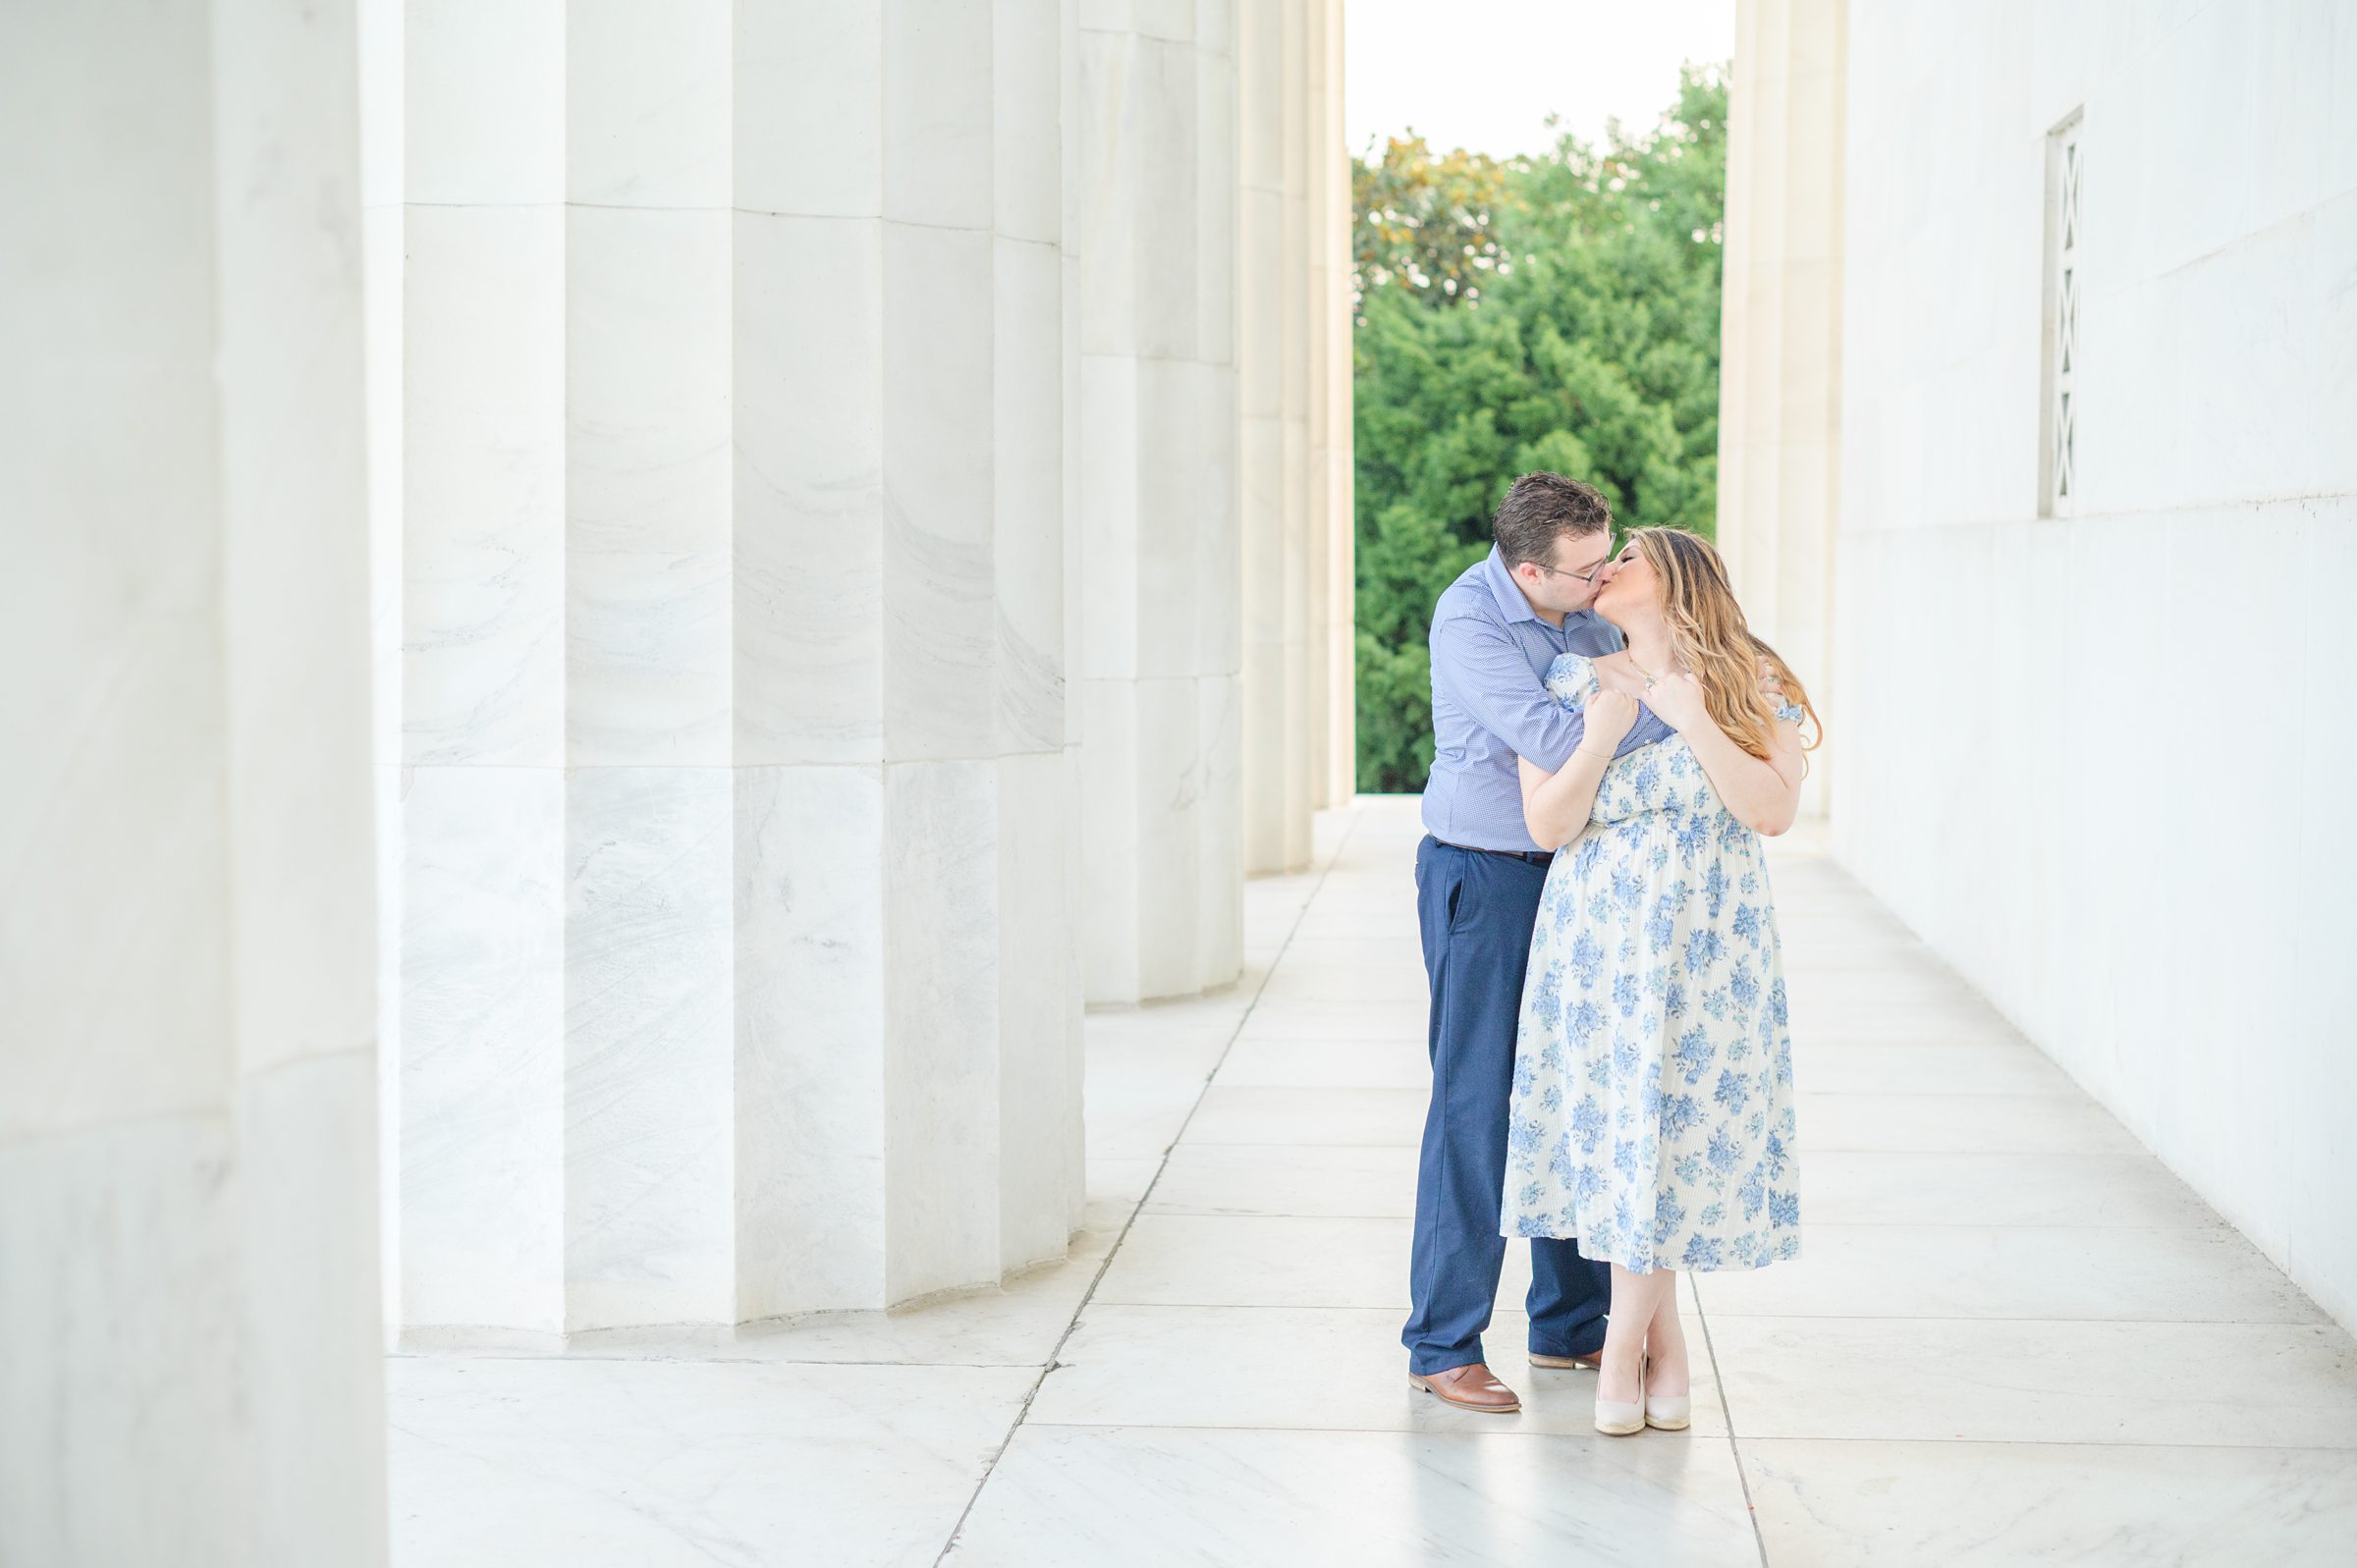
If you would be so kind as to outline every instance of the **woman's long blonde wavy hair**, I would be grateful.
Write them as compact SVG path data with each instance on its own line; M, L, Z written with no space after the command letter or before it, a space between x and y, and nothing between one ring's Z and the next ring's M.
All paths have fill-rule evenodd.
M1779 653L1751 632L1731 588L1722 558L1708 541L1685 529L1640 526L1627 535L1657 574L1671 642L1679 662L1694 675L1703 689L1709 715L1743 750L1764 760L1770 753L1777 710L1760 689L1759 662L1765 658L1776 673L1786 702L1804 709L1803 751L1814 750L1822 741L1822 724L1800 680Z

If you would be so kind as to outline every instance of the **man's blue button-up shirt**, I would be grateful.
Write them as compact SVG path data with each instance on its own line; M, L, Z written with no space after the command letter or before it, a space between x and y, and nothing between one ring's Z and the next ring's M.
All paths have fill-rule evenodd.
M1564 651L1596 656L1616 652L1624 644L1617 629L1588 611L1567 614L1559 628L1536 614L1495 549L1442 593L1429 633L1436 756L1422 801L1423 825L1437 838L1462 847L1499 850L1537 851L1524 819L1517 769L1519 756L1552 773L1562 768L1584 735L1584 718L1564 710L1543 687L1547 669ZM1618 752L1666 738L1672 732L1650 709L1643 709Z

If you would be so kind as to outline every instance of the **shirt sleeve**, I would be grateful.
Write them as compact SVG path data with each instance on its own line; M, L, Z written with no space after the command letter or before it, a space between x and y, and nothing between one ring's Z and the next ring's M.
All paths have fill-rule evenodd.
M1584 736L1584 715L1564 709L1545 688L1522 652L1504 631L1476 615L1457 615L1436 621L1431 636L1433 677L1438 690L1514 752L1550 773L1561 770ZM1638 721L1617 750L1617 756L1668 735L1667 727L1648 710L1641 709Z
M1624 755L1643 746L1671 738L1675 732L1648 707L1640 702L1638 718L1616 751L1616 757Z
M1521 651L1504 631L1477 615L1455 615L1436 621L1431 635L1433 676L1437 688L1480 726L1500 737L1509 749L1549 772L1560 771L1584 734L1584 716L1565 709L1544 687Z

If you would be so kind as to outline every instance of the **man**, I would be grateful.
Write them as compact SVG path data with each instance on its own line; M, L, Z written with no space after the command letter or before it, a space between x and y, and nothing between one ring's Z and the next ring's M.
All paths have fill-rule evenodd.
M1620 635L1589 610L1612 553L1610 507L1592 487L1551 472L1533 472L1516 479L1493 518L1494 550L1440 596L1430 635L1436 759L1422 800L1426 830L1416 860L1418 908L1431 996L1429 1041L1434 1086L1422 1142L1411 1264L1411 1312L1403 1332L1413 1384L1455 1406L1502 1414L1519 1410L1518 1396L1490 1374L1481 1349L1505 1253L1500 1217L1517 1022L1529 946L1551 856L1539 850L1524 823L1516 758L1559 771L1584 736L1582 717L1564 711L1543 688L1546 668L1564 651L1622 659ZM1573 1240L1532 1239L1532 1284L1527 1301L1533 1367L1594 1366L1604 1340L1609 1271L1582 1258ZM1647 709L1618 747L1622 752L1669 736L1669 729Z

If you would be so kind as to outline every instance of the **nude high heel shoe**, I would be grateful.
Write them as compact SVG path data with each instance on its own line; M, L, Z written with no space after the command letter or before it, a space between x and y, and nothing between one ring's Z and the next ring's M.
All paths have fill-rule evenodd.
M1647 1406L1643 1391L1644 1369L1641 1365L1639 1398L1633 1402L1613 1401L1597 1397L1594 1409L1594 1428L1607 1435L1629 1435L1643 1431L1647 1424Z
M1690 1395L1656 1395L1645 1393L1641 1386L1644 1424L1658 1430L1681 1431L1689 1428L1691 1407ZM1650 1356L1644 1362L1645 1381L1650 1382Z

